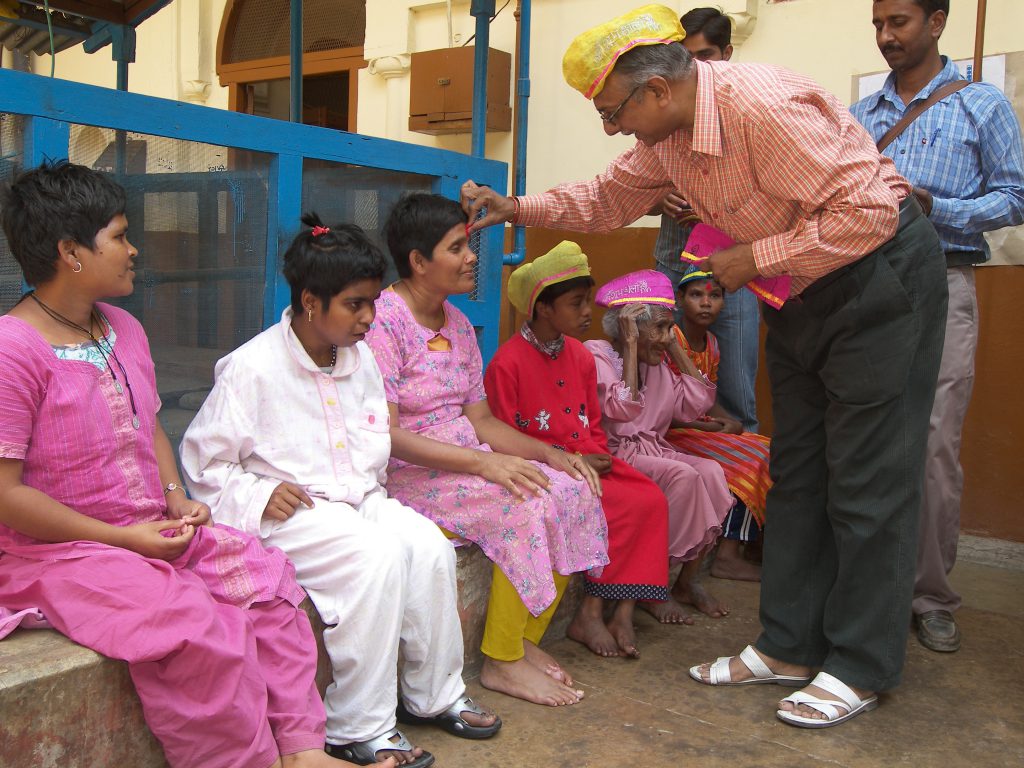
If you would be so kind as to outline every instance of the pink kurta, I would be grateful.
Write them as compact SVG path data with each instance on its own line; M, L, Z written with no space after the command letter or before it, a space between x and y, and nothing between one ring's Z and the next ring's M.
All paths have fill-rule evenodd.
M532 614L539 615L556 598L552 571L566 574L597 569L608 563L606 524L599 499L593 495L586 483L538 463L551 480L549 492L517 502L507 490L476 475L452 473L416 466L391 458L387 488L389 494L436 522L439 526L476 543L507 576ZM399 294L385 290L377 301L377 317L367 337L382 373L387 399L398 406L400 427L438 441L490 452L489 446L481 444L471 423L463 414L463 406L484 400L481 358L474 329L465 315L447 301L444 306L447 322L440 332L451 344L448 351L430 351L428 344L438 333L419 324Z
M258 540L226 527L200 527L186 550L172 562L149 558L123 548L92 542L45 543L0 525L0 605L15 612L37 607L62 634L104 655L127 661L149 725L162 744L171 766L268 766L280 752L323 747L324 713L313 683L315 646L307 618L296 607L303 597L290 564L280 552L265 552ZM10 316L0 317L0 457L22 461L22 481L82 514L119 527L164 519L165 506L153 443L159 402L146 336L137 321L121 309L99 305L117 335L111 360L120 381L88 362L58 359L52 347L29 324ZM130 383L139 425L136 429L125 380Z
M669 505L669 554L673 559L685 561L701 556L716 540L721 531L721 524L734 502L721 467L716 462L687 455L674 448L664 437L673 421L690 421L703 414L715 401L716 387L708 382L673 374L665 363L655 366L640 365L641 385L639 400L634 400L624 381L622 359L608 341L589 341L585 344L594 356L597 368L598 397L602 411L602 424L608 437L609 447L614 454L651 478L665 492Z

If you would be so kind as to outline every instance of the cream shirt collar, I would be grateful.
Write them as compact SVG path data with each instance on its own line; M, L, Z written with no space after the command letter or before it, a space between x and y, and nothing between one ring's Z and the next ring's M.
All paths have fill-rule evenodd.
M293 309L289 306L283 312L279 325L285 345L296 364L301 368L307 371L323 375L323 372L310 357L292 329L292 322L294 318ZM354 345L350 347L339 347L337 351L337 359L333 371L329 375L336 378L349 376L360 368L360 357L358 349Z

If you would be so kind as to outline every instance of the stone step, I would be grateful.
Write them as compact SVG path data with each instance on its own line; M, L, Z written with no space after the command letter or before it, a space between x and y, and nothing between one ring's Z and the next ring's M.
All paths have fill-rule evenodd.
M4 768L112 768L119 765L134 768L162 768L166 765L162 750L143 722L142 711L125 663L108 659L65 638L54 630L17 630L0 643L0 765ZM459 547L457 562L459 610L465 644L465 677L477 676L483 659L479 649L485 623L492 564L476 546ZM583 595L580 579L573 579L547 635L551 638L563 638L566 627ZM330 680L331 670L322 645L322 624L308 600L304 603L318 637L319 654L317 679L322 693Z
M125 663L108 659L69 640L54 630L17 630L0 642L0 764L6 768L81 768L125 766L156 768L166 765L161 747L144 724L141 708Z

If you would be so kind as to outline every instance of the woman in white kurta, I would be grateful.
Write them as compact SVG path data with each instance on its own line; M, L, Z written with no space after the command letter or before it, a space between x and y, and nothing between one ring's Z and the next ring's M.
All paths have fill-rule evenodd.
M383 257L357 227L315 227L300 234L285 256L285 275L292 286L292 304L277 323L217 363L215 386L186 433L181 448L183 468L193 495L211 505L216 520L261 537L265 545L282 549L293 561L299 579L327 626L323 638L334 672L326 697L328 752L359 763L392 755L411 768L430 765L431 754L411 746L395 728L399 646L403 657L399 714L405 722L431 721L458 735L484 737L496 732L501 722L466 699L462 677L463 645L457 609L454 550L435 524L388 496L382 486L390 453L389 413L379 368L362 338L371 322L384 268Z

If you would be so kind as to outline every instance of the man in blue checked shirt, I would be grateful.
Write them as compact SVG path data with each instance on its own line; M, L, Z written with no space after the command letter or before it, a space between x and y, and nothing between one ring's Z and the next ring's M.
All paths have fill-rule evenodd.
M962 427L972 390L978 327L973 265L988 261L991 253L982 233L1024 223L1024 160L1020 127L1010 103L996 87L983 83L974 83L940 100L917 118L883 152L893 159L899 172L915 186L914 191L940 236L946 254L949 295L946 335L928 439L913 611L919 641L930 650L952 652L960 648L960 633L952 614L962 602L947 578L955 563L963 476L959 460ZM949 0L872 0L877 45L892 70L883 88L852 106L851 111L877 141L902 118L906 110L947 83L962 78L953 62L939 54L938 45L949 11Z

